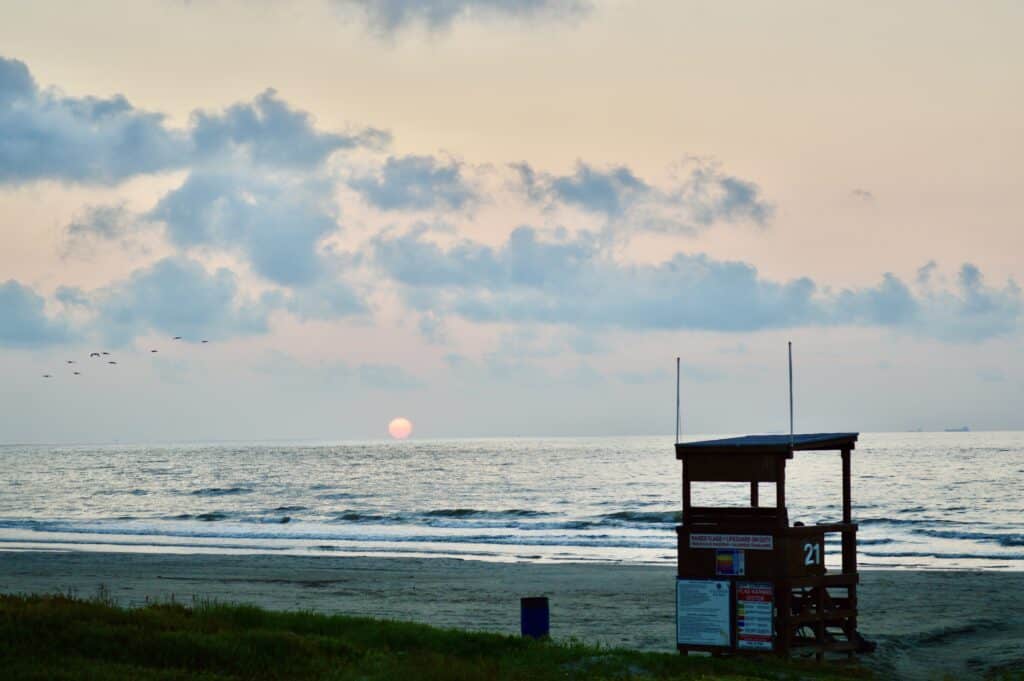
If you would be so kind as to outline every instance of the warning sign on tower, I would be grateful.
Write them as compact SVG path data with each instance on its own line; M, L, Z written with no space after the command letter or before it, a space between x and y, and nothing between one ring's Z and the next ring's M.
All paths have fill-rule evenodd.
M751 583L737 582L736 587L736 621L737 647L744 649L759 649L772 650L773 616L773 588L771 583Z

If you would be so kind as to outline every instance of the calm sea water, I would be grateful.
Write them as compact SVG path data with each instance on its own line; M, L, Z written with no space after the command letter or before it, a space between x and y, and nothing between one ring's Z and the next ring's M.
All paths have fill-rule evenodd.
M680 498L680 467L668 438L582 438L461 440L390 443L107 446L0 446L0 549L280 553L350 555L449 556L489 560L673 563ZM1024 432L863 434L853 457L854 514L861 527L859 556L862 567L1024 569ZM841 494L839 453L799 453L789 466L787 492L791 519L808 523L839 520ZM743 505L748 493L745 484L695 484L695 504ZM762 490L762 504L771 505L771 496Z

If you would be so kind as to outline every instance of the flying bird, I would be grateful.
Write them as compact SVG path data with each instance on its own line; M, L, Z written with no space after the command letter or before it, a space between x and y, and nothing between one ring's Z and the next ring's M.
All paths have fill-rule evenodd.
M156 353L159 351L156 349L151 349L150 353Z
M73 375L77 376L81 374L80 373L79 371L75 371L74 370Z
M45 374L41 376L45 379L51 378L53 377L49 374Z
M115 361L108 361L108 364L112 365L116 365L118 363Z
M70 365L71 364L75 364L75 361L73 360L66 360L66 363Z
M182 337L180 336L176 336L172 339L175 340L182 340Z
M102 355L98 352L91 352L89 356L90 358L95 357L99 357Z
M103 350L102 355L106 356L111 354L110 353L106 351L104 351Z
M210 341L203 339L205 340L201 340L201 343L205 344L209 342Z

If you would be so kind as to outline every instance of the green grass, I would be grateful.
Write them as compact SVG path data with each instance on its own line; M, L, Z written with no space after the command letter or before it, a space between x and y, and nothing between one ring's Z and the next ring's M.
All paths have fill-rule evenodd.
M0 596L0 677L7 679L71 680L114 679L162 680L183 679L337 679L374 681L416 679L443 681L495 680L636 679L808 679L849 678L853 670L774 660L685 658L675 655L526 640L516 637L442 629L411 623L294 612L272 612L249 606L206 604L158 604L136 609L117 608L102 596L88 601L64 596Z

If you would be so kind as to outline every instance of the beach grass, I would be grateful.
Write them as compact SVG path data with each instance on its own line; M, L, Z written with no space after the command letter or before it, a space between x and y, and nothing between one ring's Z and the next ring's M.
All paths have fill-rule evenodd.
M200 679L358 679L366 681L416 679L451 681L525 679L536 681L575 679L824 679L864 675L853 668L774 660L687 658L675 654L647 653L569 643L540 642L511 636L437 628L413 623L301 612L276 612L245 605L160 603L132 609L120 608L102 593L96 598L80 599L64 595L32 596L0 595L0 668L4 679L136 679L143 680Z

